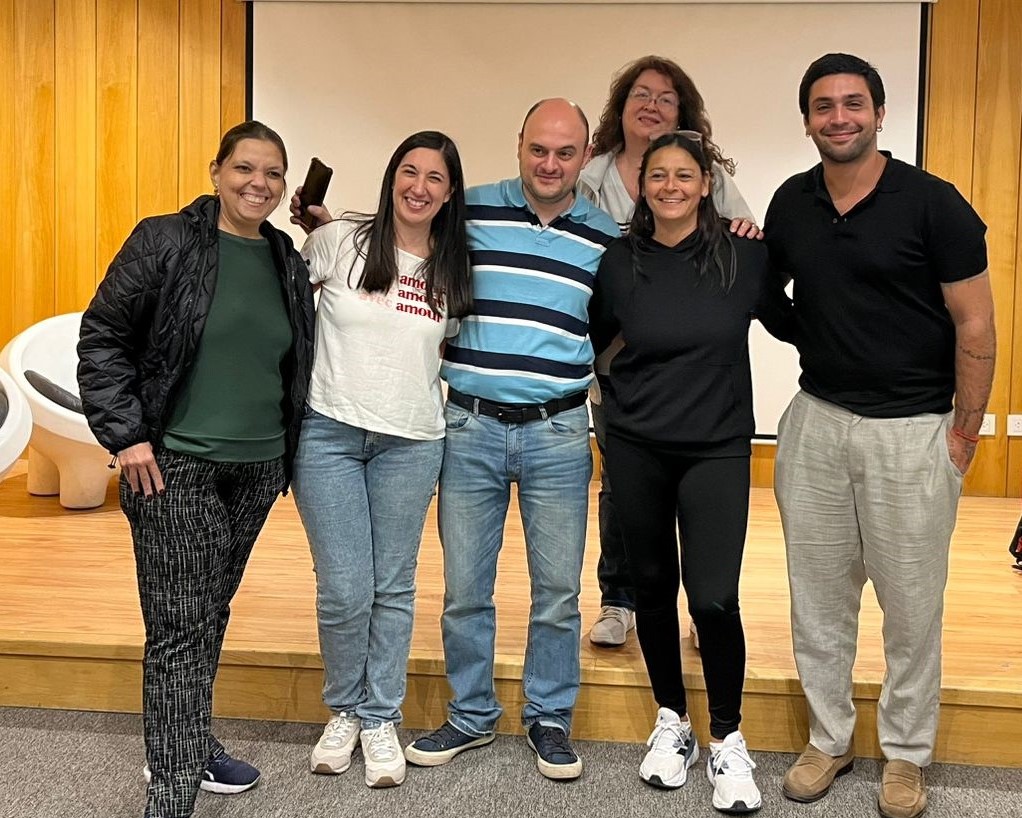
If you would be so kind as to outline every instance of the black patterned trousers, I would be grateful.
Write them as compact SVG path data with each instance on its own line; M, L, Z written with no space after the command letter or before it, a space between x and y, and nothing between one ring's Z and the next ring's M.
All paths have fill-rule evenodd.
M148 498L134 494L123 475L120 482L120 503L132 530L141 608L146 631L143 665L143 721L147 762L152 774L147 794L146 818L187 818L191 813L211 747L212 690L232 599L239 586L251 549L285 480L281 460L253 463L217 463L159 448L155 455L165 482L165 494Z

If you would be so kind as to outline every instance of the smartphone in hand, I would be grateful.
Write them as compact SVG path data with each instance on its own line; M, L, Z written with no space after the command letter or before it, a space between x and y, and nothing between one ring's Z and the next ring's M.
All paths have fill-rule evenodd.
M332 169L326 165L315 156L312 160L299 197L301 212L298 218L309 230L316 226L315 220L308 212L308 206L313 205L321 206L324 201L326 192L333 173Z

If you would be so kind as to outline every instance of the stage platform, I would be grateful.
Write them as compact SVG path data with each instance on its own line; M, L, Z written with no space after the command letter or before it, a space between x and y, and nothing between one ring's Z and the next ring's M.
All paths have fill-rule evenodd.
M117 506L113 482L103 508L85 512L66 512L55 499L28 496L23 462L0 485L0 705L139 712L143 632L137 601L132 551L127 525ZM953 545L945 616L944 671L937 761L1022 767L1022 576L1012 571L1005 546L1019 515L1019 500L963 497ZM279 500L255 549L246 577L234 605L216 691L216 712L219 716L316 722L325 721L315 621L314 583L308 546L291 497ZM792 660L782 534L771 490L754 488L741 601L749 650L742 730L754 750L801 751L807 736L806 710ZM593 482L581 607L583 620L582 685L573 732L580 739L644 742L656 714L634 633L621 650L592 647L586 635L598 612L596 488ZM416 618L404 715L406 727L434 727L443 720L447 695L439 628L443 592L441 552L431 511L420 556ZM500 732L520 732L520 685L529 596L521 527L513 507L498 572L497 690L506 710ZM875 707L884 670L880 639L880 615L870 586L866 586L854 678L859 718L855 744L858 755L876 756ZM686 638L683 659L693 721L700 739L707 740L704 690L698 654Z

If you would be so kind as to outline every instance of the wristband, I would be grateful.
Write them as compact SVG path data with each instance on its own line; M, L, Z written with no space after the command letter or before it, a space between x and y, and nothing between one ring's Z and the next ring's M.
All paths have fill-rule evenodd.
M978 443L980 439L979 435L970 434L959 428L952 426L951 429L951 433L956 436L971 443Z

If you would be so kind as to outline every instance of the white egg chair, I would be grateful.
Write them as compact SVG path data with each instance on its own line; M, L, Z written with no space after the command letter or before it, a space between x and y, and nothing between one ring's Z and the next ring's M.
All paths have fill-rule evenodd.
M29 445L28 490L31 494L44 496L59 495L61 506L73 509L93 508L103 504L113 471L109 467L111 456L100 446L82 414L77 383L77 347L82 313L70 313L46 319L30 327L11 340L0 355L0 363L26 397L31 413L33 426Z
M28 445L32 429L32 418L27 399L12 377L0 368L0 481L6 475L21 456Z

